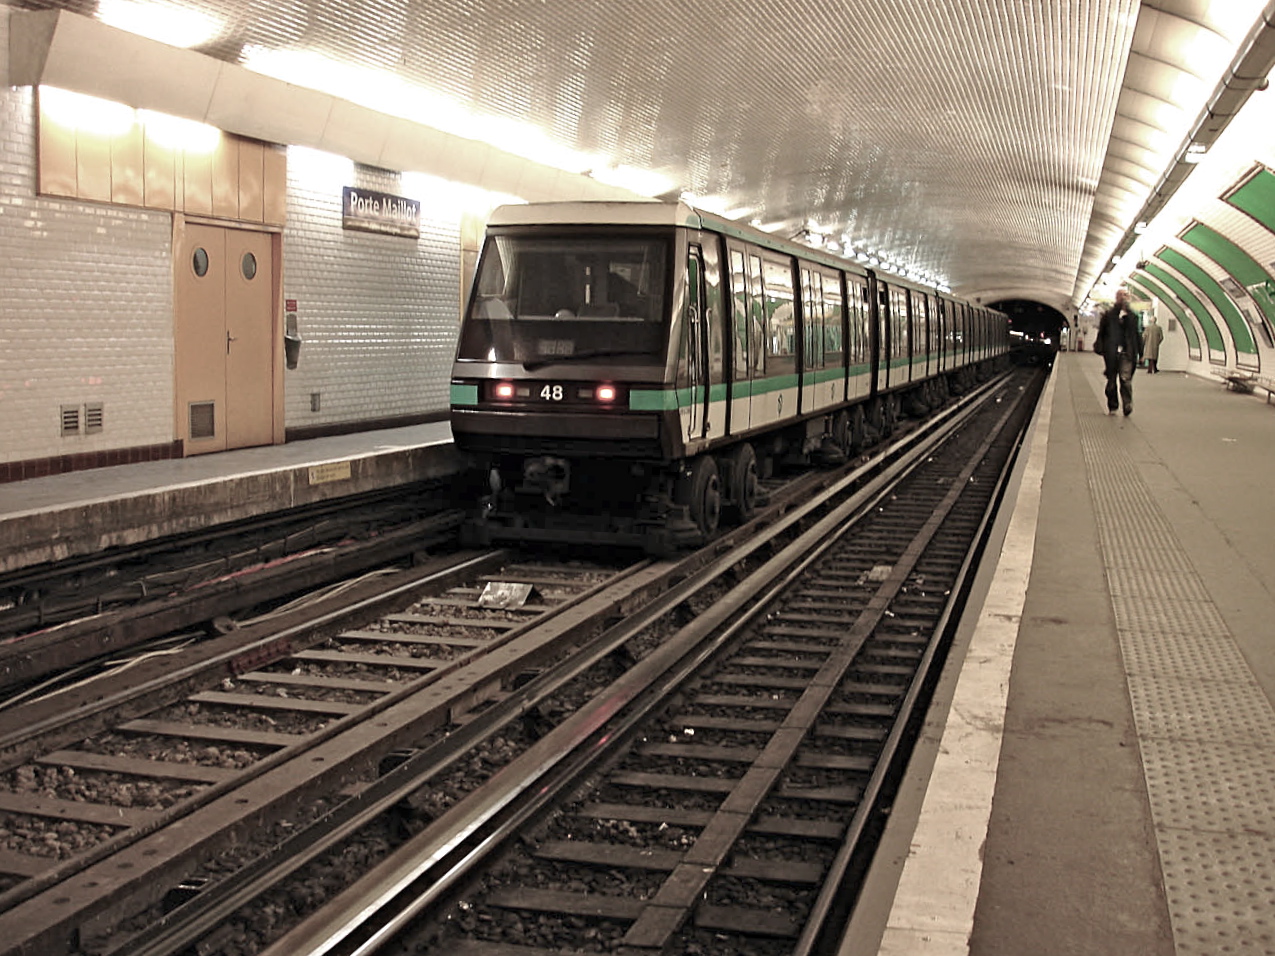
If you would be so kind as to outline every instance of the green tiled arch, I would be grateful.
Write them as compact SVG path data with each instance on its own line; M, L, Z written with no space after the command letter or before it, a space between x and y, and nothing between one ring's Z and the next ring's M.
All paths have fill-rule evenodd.
M1201 346L1199 336L1194 322L1189 319L1185 311L1174 296L1166 292L1161 286L1148 276L1139 272L1129 278L1128 284L1148 298L1154 297L1164 303L1176 317L1188 341L1190 356L1198 361L1201 356Z
M1183 241L1197 248L1224 269L1236 282L1247 290L1267 321L1275 321L1275 301L1270 292L1272 277L1263 266L1239 246L1207 225L1195 223L1182 234Z
M1175 269L1196 285L1209 299L1222 316L1231 334L1237 356L1257 355L1257 348L1247 323L1230 298L1215 279L1188 257L1174 249L1166 247L1157 252L1157 257Z
M1145 272L1156 279L1190 310L1204 334L1207 346L1210 352L1226 352L1223 339L1212 316L1192 290L1161 266L1148 262L1144 268Z
M1261 168L1258 172L1224 198L1227 203L1242 211L1266 227L1270 231L1275 232L1275 175L1269 169Z

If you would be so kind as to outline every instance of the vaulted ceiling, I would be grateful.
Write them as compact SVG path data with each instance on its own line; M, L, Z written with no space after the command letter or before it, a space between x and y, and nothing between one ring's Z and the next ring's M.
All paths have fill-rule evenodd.
M1134 225L1159 210L1189 171L1188 144L1210 145L1271 69L1270 4L1265 0L789 0L743 5L723 0L276 0L157 0L153 6L206 31L185 44L213 62L239 65L464 139L485 139L514 154L535 147L535 160L608 181L626 170L649 177L645 193L691 194L700 204L787 235L816 235L983 302L1029 298L1071 314L1134 237ZM65 10L145 33L165 19L153 11L138 28L120 22L132 0L42 0L22 7ZM154 99L181 79L151 72ZM110 92L106 77L80 82ZM277 141L293 142L281 121Z

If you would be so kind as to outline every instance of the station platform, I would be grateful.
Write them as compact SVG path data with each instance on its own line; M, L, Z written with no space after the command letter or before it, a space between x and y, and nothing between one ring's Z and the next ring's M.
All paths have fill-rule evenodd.
M463 470L466 462L453 445L449 422L441 422L304 440L184 458L106 467L0 484L0 574L36 564L204 528L321 501L431 479L444 479Z
M1133 415L1106 415L1101 359L1089 353L1060 353L1009 494L1017 504L1001 529L1000 561L986 577L978 621L964 627L925 729L925 747L898 797L854 925L842 943L841 956L1106 956L1212 956L1275 953L1275 522L1269 487L1275 468L1275 408L1217 383L1181 373L1135 374Z

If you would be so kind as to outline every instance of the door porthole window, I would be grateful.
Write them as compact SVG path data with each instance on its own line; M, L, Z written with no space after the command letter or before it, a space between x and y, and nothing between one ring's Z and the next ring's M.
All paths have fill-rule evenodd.
M192 263L195 274L199 277L203 277L207 274L209 267L209 257L207 252L203 247L195 248L192 259Z
M255 278L257 271L257 260L253 253L249 252L244 254L241 264L242 273L245 279L250 281Z

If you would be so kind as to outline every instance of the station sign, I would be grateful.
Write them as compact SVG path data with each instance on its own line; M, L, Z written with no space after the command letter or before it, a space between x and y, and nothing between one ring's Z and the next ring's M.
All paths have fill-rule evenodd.
M412 238L420 238L420 201L348 186L343 188L342 205L342 228Z

